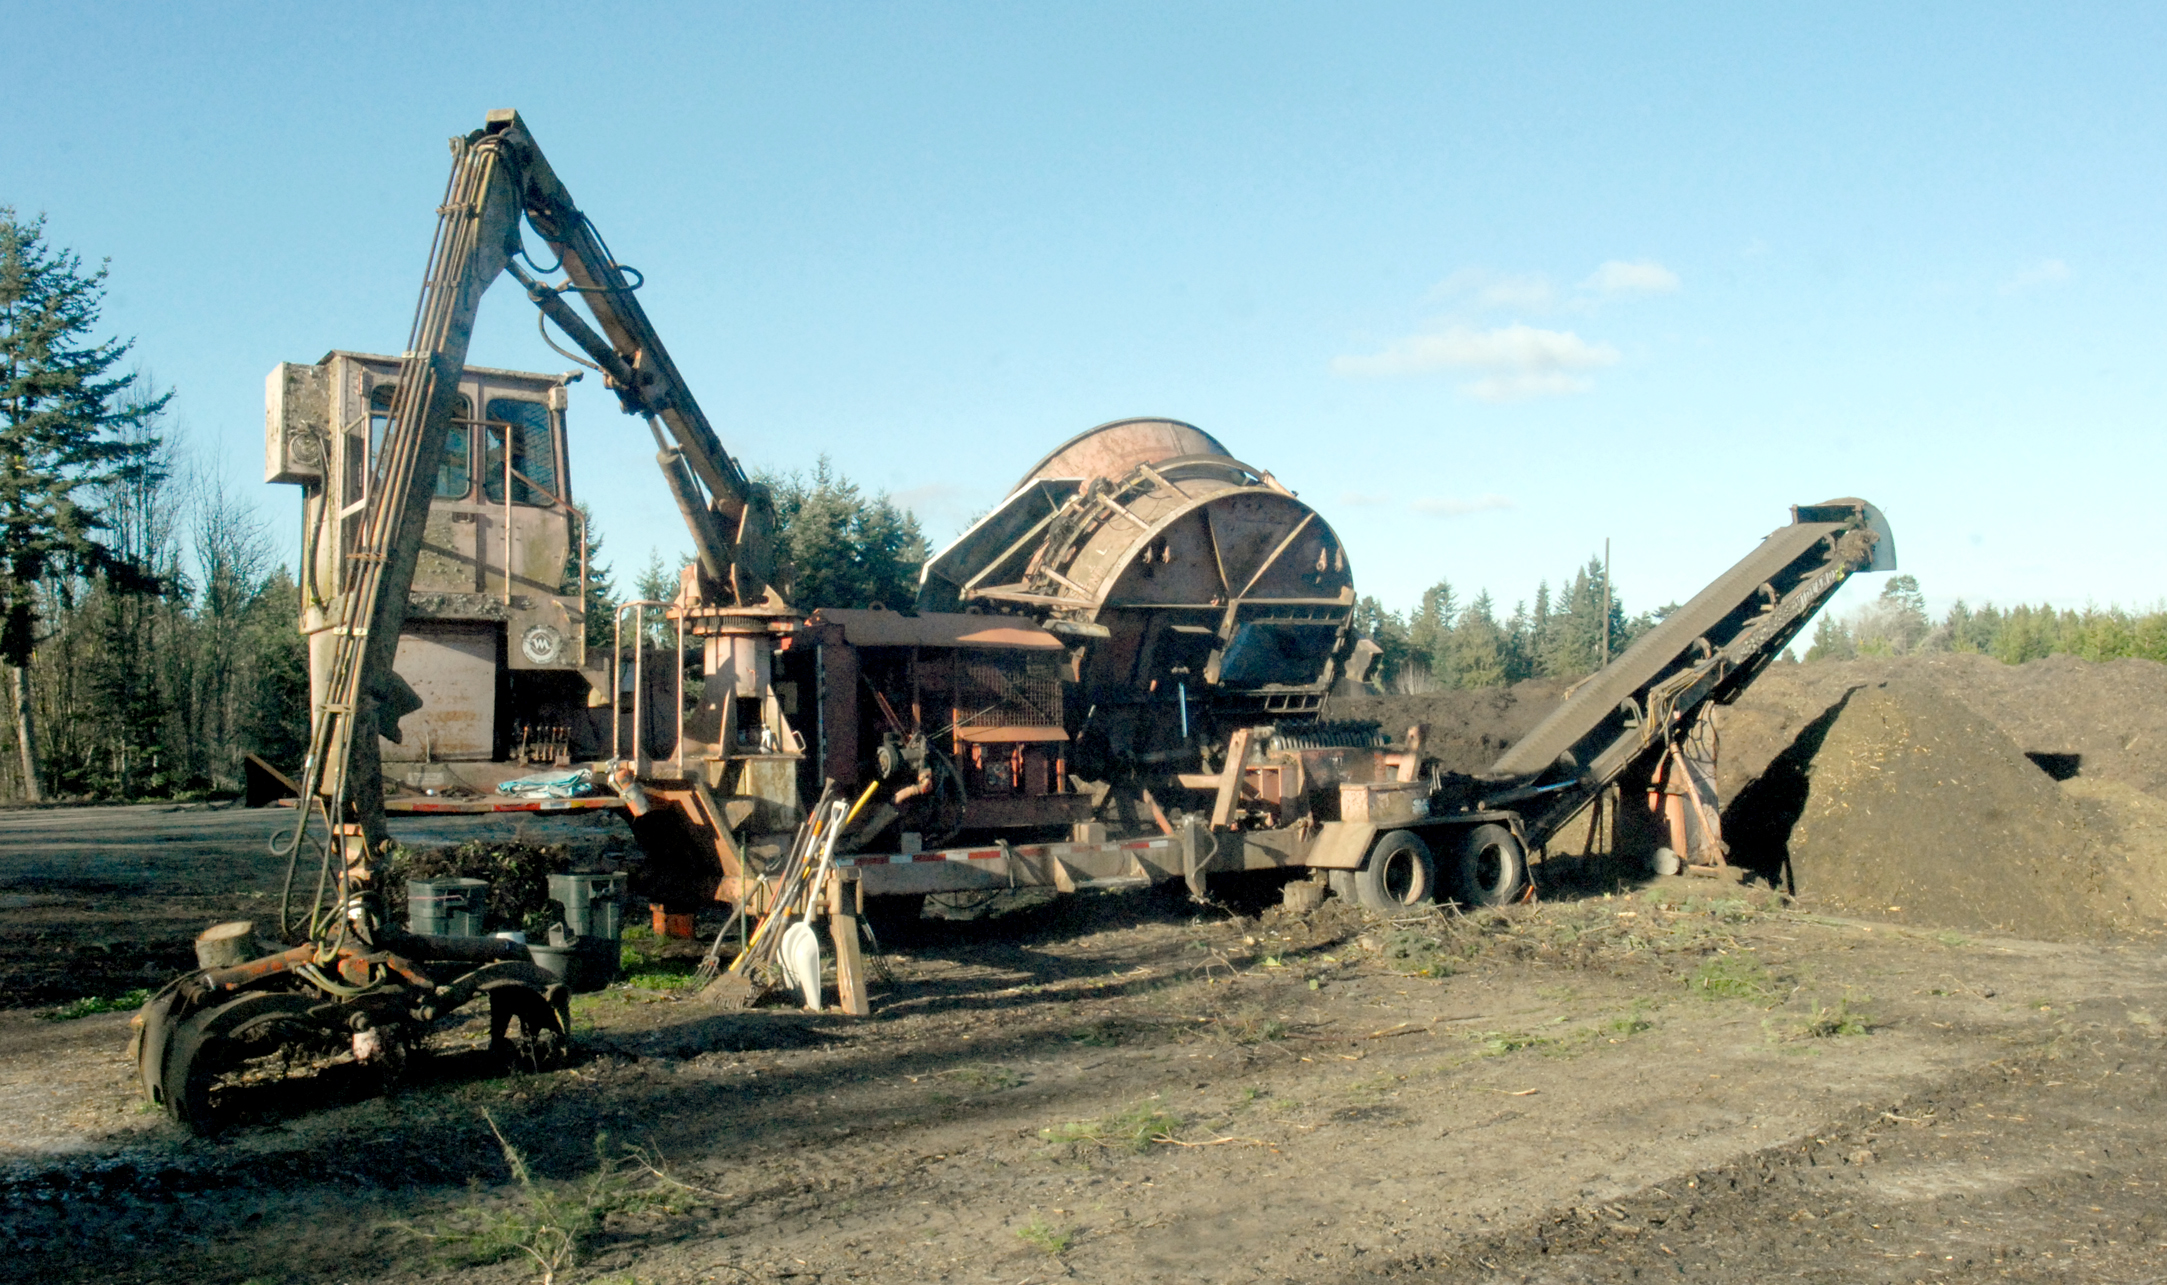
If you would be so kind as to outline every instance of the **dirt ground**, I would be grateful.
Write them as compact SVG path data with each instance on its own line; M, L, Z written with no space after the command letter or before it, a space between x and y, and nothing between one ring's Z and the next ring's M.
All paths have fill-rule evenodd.
M1682 879L1478 917L1378 922L1335 900L1304 916L1256 901L1202 908L1156 893L1073 899L976 922L928 922L876 990L873 1019L720 1009L675 989L621 988L577 1001L582 1060L561 1072L503 1078L481 1062L472 1025L439 1034L436 1055L389 1095L340 1068L264 1090L254 1123L212 1143L182 1137L139 1106L124 1063L125 1013L49 1022L15 990L0 1020L0 1230L11 1277L56 1281L509 1282L538 1278L532 1260L462 1263L459 1230L501 1233L597 1214L584 1256L556 1279L628 1281L1620 1281L1656 1275L1841 1280L2152 1280L2163 1272L2161 1040L2167 1033L2167 968L2147 942L2047 943L1832 917L1759 890ZM0 817L0 937L16 977L48 977L31 945L113 962L101 977L135 987L190 926L253 905L278 875L263 847L276 816L213 810L90 809ZM544 1210L514 1180L491 1124L531 1163Z

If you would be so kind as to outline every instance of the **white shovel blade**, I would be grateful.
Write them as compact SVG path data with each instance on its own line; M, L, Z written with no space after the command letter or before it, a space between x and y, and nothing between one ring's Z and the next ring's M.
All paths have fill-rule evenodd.
M822 1011L821 952L817 935L809 924L800 921L787 928L779 946L779 960L786 977L804 996L807 1008L815 1012Z

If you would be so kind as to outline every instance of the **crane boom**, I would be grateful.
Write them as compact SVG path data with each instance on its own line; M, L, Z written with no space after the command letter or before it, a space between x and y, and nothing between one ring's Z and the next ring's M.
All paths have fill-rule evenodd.
M340 836L339 897L349 914L367 889L369 865L385 838L377 735L398 740L397 721L418 703L392 668L426 526L431 489L457 409L460 381L481 296L509 268L534 301L601 369L627 413L645 417L658 440L658 461L691 529L701 574L689 605L785 607L776 591L772 501L723 447L636 298L638 273L618 263L550 166L515 111L491 111L483 129L452 141L453 166L386 433L375 460L362 532L351 554L347 590L333 606L335 639L322 703L316 711L301 793ZM559 257L568 282L549 286L516 267L522 215ZM583 298L599 329L572 310L565 295Z
M763 487L750 479L724 448L635 295L636 287L567 191L515 111L489 112L487 128L513 162L526 221L561 260L569 284L551 288L518 273L531 298L599 365L626 412L660 421L691 471L712 497L711 512L728 523L733 583L738 601L757 601L775 578L772 505ZM584 326L561 298L566 293L578 293L599 323L600 334ZM707 534L694 521L696 545Z

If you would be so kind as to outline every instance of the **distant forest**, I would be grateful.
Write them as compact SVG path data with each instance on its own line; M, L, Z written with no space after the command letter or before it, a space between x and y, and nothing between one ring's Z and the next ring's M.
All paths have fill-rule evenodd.
M1606 624L1613 656L1675 608L1676 603L1628 618L1613 585L1607 621L1602 607L1602 560L1595 558L1552 587L1539 584L1531 607L1523 601L1502 621L1487 592L1462 606L1449 582L1439 581L1406 613L1388 610L1373 598L1361 599L1356 623L1382 650L1373 680L1393 693L1413 694L1442 689L1491 687L1535 677L1575 678L1595 671ZM1929 616L1915 576L1890 576L1877 599L1845 614L1821 613L1804 654L1805 661L1942 652L1987 654L2012 665L2064 653L2095 661L2134 657L2167 663L2167 608L2138 613L2114 607L2078 610L1956 602L1938 622Z
M2167 608L2135 613L2115 606L2079 610L2020 605L2005 609L1986 602L1975 608L1959 599L1938 622L1929 617L1917 580L1908 574L1890 577L1876 600L1841 617L1822 614L1804 658L1808 661L1940 652L1985 654L2014 665L2063 653L2093 661L2138 658L2167 663Z

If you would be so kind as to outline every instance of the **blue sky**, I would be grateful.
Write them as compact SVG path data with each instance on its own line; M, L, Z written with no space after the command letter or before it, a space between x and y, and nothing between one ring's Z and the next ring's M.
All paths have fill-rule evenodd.
M1862 494L1888 512L1903 560L1938 609L1952 599L2150 605L2167 596L2159 473L2167 457L2167 189L2166 19L2157 7L1412 5L0 5L0 203L49 216L48 237L112 265L107 328L136 339L202 463L261 500L290 547L298 499L260 484L263 375L336 347L395 352L406 335L448 162L442 140L515 106L618 255L646 273L645 301L727 445L752 468L805 469L820 455L913 508L938 546L1053 445L1096 422L1146 413L1192 420L1302 493L1346 538L1360 589L1402 606L1439 578L1510 605L1612 543L1621 595L1631 611L1688 596L1804 502ZM640 428L591 382L574 390L574 490L593 504L620 576L684 542ZM486 304L473 361L554 371L522 298L501 283Z

